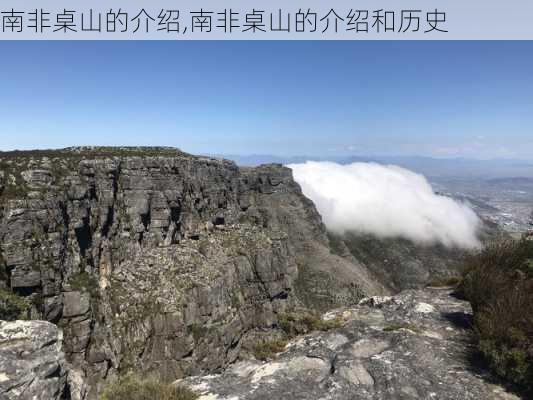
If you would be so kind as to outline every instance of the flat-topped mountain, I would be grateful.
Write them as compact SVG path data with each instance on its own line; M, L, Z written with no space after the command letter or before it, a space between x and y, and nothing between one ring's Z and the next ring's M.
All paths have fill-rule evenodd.
M284 315L296 312L316 312L356 304L362 297L388 294L403 287L421 286L438 276L450 276L449 262L430 268L419 261L407 273L424 273L411 283L401 276L401 263L417 261L418 253L413 250L394 258L393 273L385 271L390 265L371 259L379 242L357 246L354 241L331 240L313 203L303 195L289 168L276 164L240 168L232 161L191 155L174 148L144 147L77 147L58 150L0 152L0 293L6 312L0 319L34 319L50 321L63 331L62 348L71 371L68 390L72 398L95 399L105 382L128 371L155 372L168 381L202 372L218 371L253 353L256 345L274 336ZM13 386L24 387L27 376ZM14 398L9 388L3 395Z

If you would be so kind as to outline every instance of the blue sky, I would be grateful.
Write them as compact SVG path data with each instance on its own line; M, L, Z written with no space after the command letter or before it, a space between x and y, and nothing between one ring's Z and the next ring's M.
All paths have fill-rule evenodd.
M52 148L73 145L170 145L195 153L302 155L424 155L442 157L508 158L533 159L533 42L191 42L1 42L0 149Z

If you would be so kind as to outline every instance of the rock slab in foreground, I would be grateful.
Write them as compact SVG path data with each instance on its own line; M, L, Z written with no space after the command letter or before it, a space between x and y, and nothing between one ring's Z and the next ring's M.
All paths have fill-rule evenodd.
M471 347L469 328L471 313L469 304L451 296L449 290L426 289L421 291L406 291L395 297L375 297L364 300L356 307L327 313L324 318L342 317L347 321L344 327L331 332L318 332L293 340L275 360L265 363L246 361L238 363L222 374L190 378L180 382L201 393L200 400L258 400L277 399L281 400L372 399L378 400L393 399L450 399L509 400L518 398L500 387L489 383L483 371L478 371L470 364L468 357Z
M10 322L0 321L0 400L57 400L66 398L67 384L67 373L64 355L61 350L62 334L55 325L44 321L16 321Z

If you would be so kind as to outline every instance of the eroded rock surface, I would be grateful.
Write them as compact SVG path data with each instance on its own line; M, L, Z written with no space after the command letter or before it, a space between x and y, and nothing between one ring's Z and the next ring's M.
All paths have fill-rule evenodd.
M56 326L44 321L24 321L0 322L0 399L9 400L59 400L67 398L67 366L64 355L61 349L62 335Z
M303 196L289 169L276 165L239 169L234 163L217 159L192 156L175 149L161 148L72 148L67 150L0 153L0 290L8 290L30 300L33 305L28 316L56 323L64 332L64 350L67 360L82 373L78 377L89 385L88 397L93 399L106 381L127 370L154 371L166 378L176 378L205 371L218 371L236 360L243 346L261 335L268 335L280 314L297 306L324 310L356 302L364 296L388 292L362 264L333 254L321 219L313 204Z
M237 363L221 375L211 375L189 378L179 382L201 393L201 400L281 400L372 399L376 400L419 399L444 399L509 400L518 398L501 387L489 382L488 375L473 366L469 358L471 351L471 334L469 327L471 312L469 304L452 296L449 290L427 289L420 291L408 290L394 297L377 297L363 300L360 305L327 313L324 318L341 317L346 321L344 327L328 332L316 332L291 341L283 352L270 362L245 361Z

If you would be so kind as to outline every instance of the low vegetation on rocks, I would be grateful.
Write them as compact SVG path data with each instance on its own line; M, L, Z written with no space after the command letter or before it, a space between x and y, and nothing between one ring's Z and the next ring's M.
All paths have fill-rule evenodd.
M161 382L155 378L141 378L134 375L130 374L121 378L116 382L105 388L99 400L152 400L156 399L161 400L194 400L198 398L196 394L190 390L185 388Z
M274 339L276 340L267 341L256 344L254 348L254 355L257 360L265 361L273 357L274 355L283 351L288 343L287 339Z
M85 291L90 293L93 298L96 298L98 295L98 284L95 277L84 271L73 276L69 283L72 289L78 291Z
M21 320L27 319L29 311L31 304L27 299L19 296L4 289L0 289L0 320L8 321Z
M474 314L474 327L477 337L479 351L490 367L497 375L526 392L533 393L533 241L525 238L519 241L505 241L493 244L469 259L466 266L463 280L459 288L461 293L471 302Z
M278 324L283 333L283 337L268 341L257 343L254 348L254 357L260 360L267 360L272 358L278 353L282 352L285 348L289 340L298 336L307 334L314 331L327 331L342 327L344 323L343 319L338 318L330 320L323 320L319 315L306 311L301 312L285 313L279 316Z
M281 328L289 338L315 331L326 331L341 327L343 323L342 319L324 320L318 315L308 312L303 312L301 313L290 313L282 314L279 319L279 324Z

